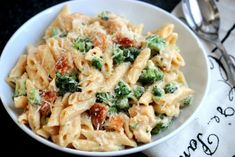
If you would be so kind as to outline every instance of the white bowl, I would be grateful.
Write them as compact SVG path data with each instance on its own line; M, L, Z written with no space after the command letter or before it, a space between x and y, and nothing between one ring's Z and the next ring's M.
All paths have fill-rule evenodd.
M48 9L38 14L29 20L22 26L18 29L8 42L2 53L0 63L1 70L0 81L0 96L5 108L11 117L19 127L32 137L44 144L62 151L75 154L93 156L111 156L128 154L144 150L165 141L175 135L187 125L193 118L196 112L202 104L204 98L207 92L209 81L208 83L209 78L208 65L205 53L197 37L179 20L172 15L156 7L139 1L123 0L89 0L91 1L83 0L78 0L76 1L71 1L59 4ZM27 45L36 43L42 36L45 29L58 13L65 4L68 4L70 8L73 12L80 12L89 15L94 15L99 12L106 10L108 10L125 17L131 21L138 24L142 22L145 26L145 32L150 31L166 23L174 23L176 31L179 35L177 43L181 50L182 55L186 61L186 65L183 70L189 85L195 92L193 104L182 111L180 115L168 129L159 135L153 137L152 142L147 144L141 145L137 147L113 152L88 152L67 148L63 148L35 134L27 127L18 123L17 118L21 111L14 108L12 97L12 90L5 80L10 70L12 69L20 55L25 52Z

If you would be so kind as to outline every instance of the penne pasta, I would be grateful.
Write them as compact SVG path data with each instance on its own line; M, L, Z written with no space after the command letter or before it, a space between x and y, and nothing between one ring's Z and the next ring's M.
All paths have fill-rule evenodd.
M35 45L28 46L26 54L21 55L6 79L13 90L14 107L23 111L18 118L19 123L26 125L36 134L55 143L60 146L83 151L115 151L137 146L138 144L151 142L152 134L158 134L161 130L169 125L172 119L180 114L182 108L192 103L193 90L189 88L183 73L180 68L186 65L177 45L178 34L174 30L174 24L168 24L150 33L143 34L144 24L134 24L124 18L107 11L102 12L95 16L89 16L78 13L72 13L66 5L55 18L45 31L43 38Z
M151 54L150 50L149 48L145 48L145 49L141 51L139 56L138 56L130 69L127 74L126 78L127 82L129 82L131 84L135 84L138 80L140 76L142 71L146 66Z

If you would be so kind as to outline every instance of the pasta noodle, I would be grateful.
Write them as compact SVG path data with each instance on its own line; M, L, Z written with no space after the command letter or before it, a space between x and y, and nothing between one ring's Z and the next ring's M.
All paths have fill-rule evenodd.
M141 71L144 69L147 64L148 59L149 60L151 53L150 54L150 50L151 49L148 48L144 49L136 59L129 71L126 78L128 83L133 84L135 84L139 78L140 74L141 76Z
M9 73L7 80L14 90L13 99L15 107L23 110L18 119L19 123L26 125L36 134L53 142L63 147L67 147L85 151L114 151L134 147L138 144L151 142L152 134L156 134L169 124L165 123L180 115L181 108L192 103L193 90L189 88L183 73L179 69L186 64L177 45L178 34L174 30L174 24L168 24L156 30L145 35L143 33L144 24L136 25L124 18L107 11L102 12L96 16L87 16L80 13L72 13L66 5L46 30L42 40L35 46L31 45L27 48L27 53L20 56L16 64Z

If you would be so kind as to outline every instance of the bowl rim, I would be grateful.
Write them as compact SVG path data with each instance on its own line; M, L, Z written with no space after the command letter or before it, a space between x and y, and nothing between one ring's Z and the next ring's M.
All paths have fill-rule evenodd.
M195 110L187 120L179 127L175 130L160 139L153 141L149 143L132 148L117 151L105 152L97 152L81 151L79 150L62 147L44 138L37 135L30 129L24 125L18 123L17 119L14 118L14 114L7 105L5 105L1 98L1 100L3 105L5 109L8 113L13 121L26 133L34 139L54 149L69 153L78 155L91 156L116 156L129 154L139 152L147 149L157 145L158 144L169 139L174 136L193 120L196 114L197 114L205 100L206 95L208 94L210 77L209 68L209 63L208 61L206 52L197 36L179 19L173 15L158 7L145 2L140 1L126 0L118 0L120 1L128 3L135 3L156 11L160 12L165 15L168 16L181 25L184 29L188 31L193 38L197 41L196 45L197 44L201 51L205 60L206 65L206 69L204 69L206 76L206 85L204 93L201 99L201 101ZM29 19L15 31L15 32L10 38L4 48L0 57L0 67L2 67L1 65L3 61L2 60L6 54L6 52L5 52L7 48L15 37L27 24L48 12L53 11L54 8L61 7L67 4L74 3L78 3L81 1L67 1L52 6L48 8L43 10L35 15ZM1 90L0 92L0 98L2 97Z

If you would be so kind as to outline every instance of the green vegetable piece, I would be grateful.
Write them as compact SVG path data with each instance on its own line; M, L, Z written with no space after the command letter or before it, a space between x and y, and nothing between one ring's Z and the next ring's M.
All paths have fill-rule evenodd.
M156 135L159 134L162 129L167 128L163 126L163 123L159 123L152 129L151 133L152 135Z
M15 97L22 96L26 96L27 95L26 86L26 80L24 79L20 79L16 81L16 84L14 94L13 96Z
M155 51L159 52L160 51L165 48L166 44L166 41L162 38L156 35L152 35L146 38L146 39L148 47L152 50Z
M137 129L139 127L139 123L135 123L135 124L129 126L133 129Z
M81 90L81 89L78 82L77 77L66 75L68 74L63 75L59 73L56 73L56 77L55 82L57 88L59 89L58 93L61 97L62 96L66 93L69 92L71 93L76 92L80 92Z
M165 85L164 89L165 93L174 93L178 88L176 84L174 83L169 83Z
M152 84L157 81L162 80L164 76L163 72L158 68L153 65L153 63L149 63L146 69L143 70L140 76L139 80L142 84L146 85L144 84Z
M144 91L144 87L140 86L136 86L133 91L135 97L138 99L143 95Z
M118 98L116 101L115 105L116 105L118 109L123 110L127 109L131 106L129 106L128 98Z
M62 30L56 27L52 29L52 37L66 37L67 35L67 33L62 31L60 31Z
M140 53L140 49L138 49L134 47L130 47L128 48L124 48L123 51L124 56L125 60L125 62L133 62Z
M34 88L30 91L28 98L29 103L33 105L40 105L41 103L41 99L40 94L38 89Z
M97 57L94 57L92 60L92 67L93 65L96 69L101 70L101 69L103 65L103 63L101 62L103 62L101 58Z
M131 92L130 88L129 87L125 82L121 81L119 81L114 90L115 93L117 97L128 97Z
M59 35L61 32L62 31L58 28L56 27L52 29L52 37L59 36Z
M124 50L122 50L117 46L116 45L113 49L113 59L115 64L120 64L124 62L125 58L123 51Z
M103 20L106 21L110 20L109 19L110 12L108 11L104 11L102 12L97 16L99 17Z
M75 41L73 45L73 47L83 53L86 53L87 52L94 47L92 42L89 38L83 37L85 38L79 37L75 40Z
M67 36L67 33L65 32L63 32L58 36L62 38Z
M114 106L110 106L108 112L111 113L117 113L118 112L117 107L113 105Z
M157 86L154 86L152 92L154 96L161 97L165 94L164 90Z
M194 98L190 95L191 96L188 96L181 101L180 103L180 107L183 107L188 106L192 104L192 98Z
M98 92L100 93L96 93L96 102L102 103L109 104L112 102L112 98L108 93L102 92Z
M158 134L165 129L171 124L172 120L172 118L170 117L165 116L167 115L161 114L156 117L157 118L157 122L156 126L152 129L151 134L155 135Z

